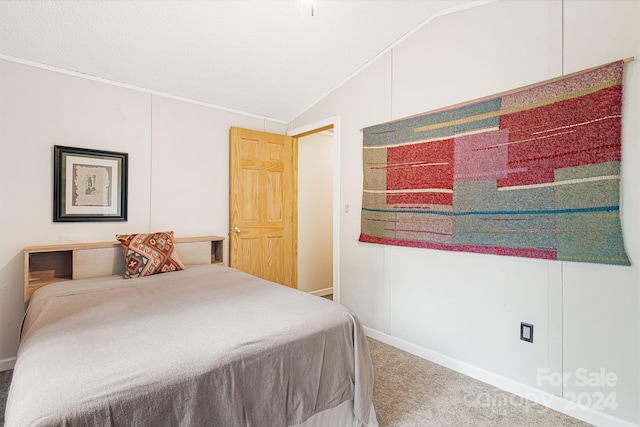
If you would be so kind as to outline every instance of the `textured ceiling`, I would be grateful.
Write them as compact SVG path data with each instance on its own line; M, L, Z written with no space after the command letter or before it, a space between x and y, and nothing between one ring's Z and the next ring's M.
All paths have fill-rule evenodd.
M434 15L470 4L469 0L421 0L314 0L313 12L299 0L130 1L0 1L0 57L37 63L97 77L148 90L287 122L322 98L399 39Z

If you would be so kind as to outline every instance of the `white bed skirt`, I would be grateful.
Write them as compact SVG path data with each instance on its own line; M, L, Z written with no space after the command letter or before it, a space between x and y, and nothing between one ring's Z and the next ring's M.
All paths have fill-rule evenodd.
M353 405L353 401L346 401L334 408L320 412L312 416L304 422L290 427L378 427L378 423L373 405L371 407L369 419L369 423L365 426L354 416Z

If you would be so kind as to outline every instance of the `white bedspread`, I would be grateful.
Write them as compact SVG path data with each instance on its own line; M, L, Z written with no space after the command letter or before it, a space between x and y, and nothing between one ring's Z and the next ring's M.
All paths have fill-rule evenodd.
M369 423L373 385L373 370L364 332L358 319L347 309L336 303L268 282L220 265L188 266L187 270L128 280L115 276L57 283L38 290L31 299L25 321L8 400L5 420L7 427L62 425L211 426L286 426L302 423L314 414L353 399L353 414L364 424Z

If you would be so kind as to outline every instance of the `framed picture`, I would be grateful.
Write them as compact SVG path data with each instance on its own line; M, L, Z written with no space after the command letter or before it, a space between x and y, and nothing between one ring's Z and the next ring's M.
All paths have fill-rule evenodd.
M128 154L106 151L59 146L54 146L54 167L53 222L108 221L127 221L127 190Z

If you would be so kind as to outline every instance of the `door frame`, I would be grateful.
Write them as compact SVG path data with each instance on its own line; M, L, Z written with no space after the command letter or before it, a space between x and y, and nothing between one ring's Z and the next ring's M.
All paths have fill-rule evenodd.
M340 116L336 115L331 117L289 130L285 135L298 138L331 128L333 128L333 175L332 179L333 195L333 231L332 235L333 243L333 300L340 303L340 228L341 210L340 187Z

